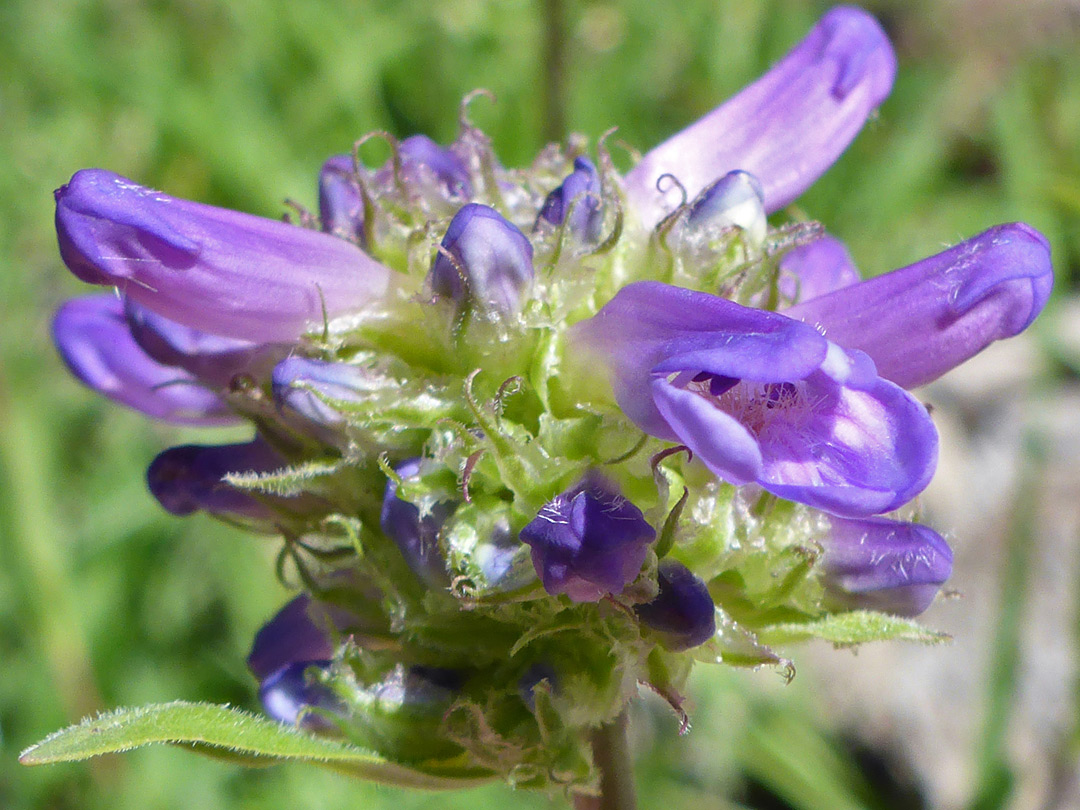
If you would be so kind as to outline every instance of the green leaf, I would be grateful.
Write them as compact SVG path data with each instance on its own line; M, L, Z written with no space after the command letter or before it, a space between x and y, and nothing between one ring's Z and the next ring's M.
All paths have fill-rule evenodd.
M950 641L951 637L944 633L927 629L916 622L871 611L854 611L846 613L835 614L816 621L776 624L760 629L757 633L758 639L764 644L782 644L819 639L838 645L854 645L873 641L892 640L912 641L931 644Z
M267 765L289 760L306 762L350 775L390 785L434 789L456 789L492 780L490 772L454 762L427 763L422 770L403 766L353 745L307 734L292 727L227 706L177 701L171 703L116 710L54 733L21 754L20 763L30 765L77 761L104 754L121 752L156 743L190 745L195 751L247 765Z

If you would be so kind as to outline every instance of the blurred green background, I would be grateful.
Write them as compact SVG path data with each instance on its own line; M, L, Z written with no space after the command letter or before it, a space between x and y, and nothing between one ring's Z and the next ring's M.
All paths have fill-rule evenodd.
M242 663L254 631L287 597L272 575L273 546L200 517L176 520L161 511L143 487L143 469L168 444L232 437L156 425L92 395L68 377L50 346L49 319L58 302L82 290L56 256L50 192L81 167L102 166L180 196L276 217L286 196L313 207L319 164L372 129L452 140L461 96L477 86L495 91L497 103L475 102L471 117L491 134L504 164L524 165L543 143L575 130L593 138L617 124L618 137L642 151L709 110L784 53L829 6L823 2L690 0L664 7L652 0L256 1L4 0L0 4L0 609L0 803L4 808L547 807L559 802L498 787L455 794L406 794L296 767L243 770L164 747L78 766L20 768L16 754L51 731L103 708L183 698L255 707L255 688ZM1080 329L1080 8L1074 0L884 0L865 4L884 22L897 47L901 67L894 92L860 138L798 205L846 240L868 275L901 266L998 222L1024 219L1046 233L1053 247L1058 286L1049 311L1018 347L929 392L949 448L926 506L931 519L957 545L957 586L968 598L935 605L926 622L954 632L953 647L853 654L825 649L793 650L800 674L788 688L771 672L701 672L694 683L694 732L681 739L664 708L646 700L635 720L642 807L871 808L1080 807L1077 661L1080 499Z

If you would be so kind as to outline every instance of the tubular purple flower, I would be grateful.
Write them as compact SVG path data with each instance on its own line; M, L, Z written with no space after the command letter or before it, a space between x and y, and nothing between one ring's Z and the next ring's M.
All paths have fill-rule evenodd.
M232 474L275 472L287 467L287 462L263 440L257 439L249 443L228 445L182 445L165 450L157 456L148 468L147 479L150 491L166 510L177 516L187 516L201 509L215 515L240 517L258 521L272 521L277 513L271 504L289 512L315 511L321 503L314 495L303 494L293 498L255 494L224 482L224 476Z
M603 219L601 207L601 182L595 166L587 157L579 156L574 161L574 171L568 175L560 186L546 196L538 217L556 226L563 224L569 214L570 218L568 227L578 238L587 241L596 241L599 237Z
M780 261L779 289L784 299L793 303L807 301L859 282L860 276L843 242L833 236L825 235L813 242L796 247L785 254Z
M81 382L110 399L158 419L175 423L207 426L230 424L238 420L223 400L188 372L159 363L148 355L133 337L125 320L123 303L112 293L75 298L61 306L53 319L52 330L54 343L68 368Z
M184 369L199 379L221 388L228 387L237 374L247 374L257 378L264 376L276 356L288 350L282 346L261 344L213 335L173 322L127 299L124 303L124 314L133 338L149 356L160 363Z
M381 528L385 535L395 542L410 568L420 580L432 588L445 589L450 582L443 553L439 543L439 533L444 523L456 509L456 503L435 503L422 517L418 506L397 497L397 483L389 478L385 490L380 519ZM394 470L404 479L415 476L420 472L421 459L416 458L401 463Z
M927 609L941 586L951 575L953 554L945 540L930 528L919 524L898 522L880 518L853 520L831 518L830 534L823 539L825 582L828 594L845 607L876 610L900 616L914 617Z
M807 326L777 313L748 308L718 297L654 282L637 282L624 287L596 316L573 327L574 344L599 355L609 367L616 400L625 414L648 434L687 445L713 473L736 485L756 483L776 495L843 516L858 517L889 511L908 501L928 484L937 462L937 435L926 409L904 390L876 375L873 362L862 352L844 350Z
M653 601L635 606L634 610L642 624L656 631L661 635L663 646L671 651L680 651L696 647L710 639L716 633L715 605L705 583L681 563L671 558L660 561L658 569L658 594Z
M93 169L77 172L69 183L56 191L56 221L61 257L76 276L87 282L118 287L128 298L178 323L212 334L260 342L292 341L324 320L357 311L387 293L391 271L345 240L297 226L175 198L138 185L112 172Z
M649 545L655 538L655 532L635 505L621 496L605 481L592 474L577 486L561 494L545 505L538 514L520 533L520 539L531 547L533 564L548 594L565 594L575 602L598 601L607 594L620 592L638 576L645 559Z
M882 28L872 16L856 7L843 6L831 9L793 50L768 72L718 108L649 152L625 177L626 193L645 225L651 227L675 206L656 190L657 180L666 173L676 177L692 198L717 177L737 168L751 173L763 183L766 210L771 213L791 203L836 160L891 89L896 69L895 55Z
M859 349L872 357L881 376L907 388L930 382L998 340L1016 335L1034 320L1050 296L1053 278L1047 239L1025 223L999 225L944 252L892 272L802 303L787 310L786 315L820 327L829 339L849 349Z
M436 257L429 274L431 288L435 294L447 297L460 304L468 300L484 308L507 314L519 310L521 293L533 280L533 249L529 240L521 231L492 208L481 204L471 203L462 207L453 218L441 243L442 249Z

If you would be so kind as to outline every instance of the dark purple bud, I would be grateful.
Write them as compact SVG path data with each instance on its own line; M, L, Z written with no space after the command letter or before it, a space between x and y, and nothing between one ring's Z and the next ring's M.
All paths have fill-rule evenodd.
M174 515L185 516L200 510L219 515L243 517L259 521L272 520L276 513L270 504L279 505L286 511L305 511L314 509L318 501L314 496L304 494L293 498L255 494L227 483L223 480L226 475L235 474L276 472L288 466L287 462L263 440L257 439L249 443L228 445L186 445L170 448L157 456L148 469L147 478L150 491L165 509Z
M599 237L603 219L601 208L601 183L595 167L588 158L582 156L575 159L573 171L558 188L548 194L539 213L540 218L556 226L563 224L569 213L570 219L568 226L573 234L584 241L596 241Z
M256 634L247 662L249 669L260 681L290 663L328 659L334 655L333 631L342 631L356 623L355 617L347 611L312 600L307 594L301 594L291 600L268 622Z
M329 362L295 356L284 359L274 367L272 378L273 395L279 406L317 424L331 428L339 428L345 424L345 416L329 402L353 403L362 402L373 389L371 377L361 368L344 363Z
M535 711L535 689L542 682L546 683L549 689L553 692L557 691L557 674L553 666L545 662L538 662L531 665L521 677L518 682L518 693L531 711Z
M648 228L656 224L675 205L657 190L657 180L665 174L674 175L692 198L717 177L738 168L751 173L762 182L767 213L784 208L804 191L839 157L892 87L897 61L883 29L869 13L855 7L841 6L831 9L797 46L763 76L717 108L649 152L624 178L628 199Z
M348 242L314 230L171 197L136 184L111 172L94 169L77 172L69 183L56 191L56 225L62 258L75 275L87 282L119 287L126 296L173 321L209 333L258 342L291 341L330 318L353 313L382 297L389 287L391 271Z
M260 700L267 714L277 721L291 725L297 725L312 731L332 731L339 727L329 718L309 709L321 710L340 717L348 711L345 703L325 684L320 681L319 674L329 670L331 663L328 659L293 662L272 673L261 682L259 693Z
M634 609L642 624L661 634L663 646L671 651L681 651L698 646L711 638L715 633L715 605L704 582L678 561L670 559L660 561L658 569L658 593L655 599L649 603L636 605Z
M655 533L638 508L620 495L606 482L593 474L576 487L561 494L546 504L520 534L520 539L531 547L534 567L548 594L565 594L575 602L598 601L606 595L619 593L638 576Z
M469 173L464 163L452 150L443 147L424 135L413 135L402 141L399 147L403 173L407 176L422 171L429 171L444 186L445 190L453 196L465 198L470 195L470 180Z
M830 518L831 532L822 542L825 551L824 562L826 591L847 608L871 609L906 617L917 616L929 607L941 585L950 577L952 566L952 551L942 537L926 526L877 518L854 520Z
M160 363L185 369L199 379L223 388L228 386L237 374L246 374L256 378L264 376L274 358L287 351L286 347L260 344L206 333L174 322L128 299L124 304L124 313L133 338L148 355Z
M596 316L573 327L570 337L581 351L591 350L609 366L616 401L627 416L649 434L686 445L714 473L737 486L754 482L777 495L846 517L861 517L896 509L927 486L937 462L937 435L925 407L903 389L877 375L872 361L862 352L845 350L806 325L777 313L748 308L719 297L654 282L635 282L624 287Z
M445 589L449 584L444 554L439 544L439 534L443 524L456 508L456 504L443 502L433 504L423 516L419 507L397 497L397 483L391 478L386 484L380 520L381 529L398 547L412 571L426 584L433 588ZM421 460L417 458L399 464L395 470L404 480L419 474Z
M161 364L149 356L133 337L124 316L124 305L113 293L77 298L67 302L57 311L52 327L53 340L68 369L82 382L112 400L156 418L175 423L198 425L222 425L234 422L236 418L221 398L187 371Z
M437 295L447 297L460 304L468 300L481 307L504 313L519 311L522 291L531 284L533 276L533 248L527 237L515 226L490 207L473 202L461 208L451 221L429 275L432 290Z
M688 224L696 228L712 227L717 228L737 227L746 232L754 243L761 243L766 234L767 220L764 204L764 192L760 181L748 172L736 170L728 173L707 187L692 204L687 219Z
M1048 300L1054 280L1048 241L1037 231L1022 222L997 226L948 250L908 266L816 298L785 311L788 316L819 326L834 343L869 354L881 376L908 389L934 380L995 341L1017 335L1034 320Z
M324 231L344 238L362 241L364 232L364 216L363 199L354 175L352 158L348 155L335 155L325 161L320 171L319 180L319 209L321 223Z
M793 304L807 301L860 282L860 276L843 242L829 235L825 235L812 242L796 247L785 254L780 261L779 289L782 296Z

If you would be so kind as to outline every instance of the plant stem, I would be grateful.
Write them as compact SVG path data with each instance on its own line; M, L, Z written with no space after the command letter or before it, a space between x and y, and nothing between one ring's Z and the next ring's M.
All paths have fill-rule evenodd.
M602 726L594 732L592 743L594 763L600 774L600 797L574 796L574 810L636 810L636 801L633 768L628 736L629 714L628 706L609 724Z

